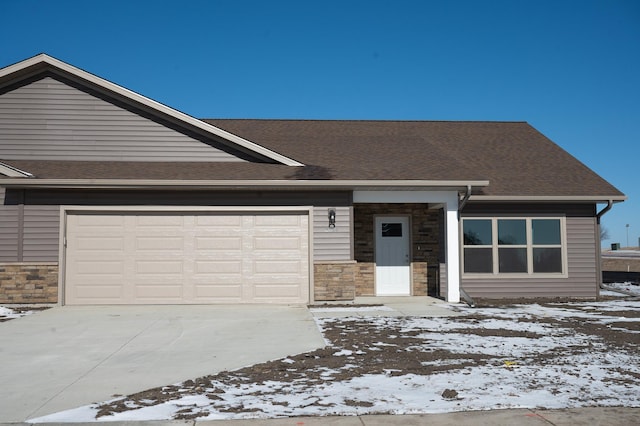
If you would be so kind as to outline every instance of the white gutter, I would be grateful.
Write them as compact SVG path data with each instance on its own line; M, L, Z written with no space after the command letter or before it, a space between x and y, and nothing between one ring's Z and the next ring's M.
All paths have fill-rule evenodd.
M40 54L16 64L0 69L0 78L22 70L26 68L44 63L80 78L93 84L157 111L172 117L199 129L222 138L255 153L273 160L279 163L289 166L304 166L304 164L263 147L255 143L218 128L158 102L97 76L45 54Z
M470 186L484 187L489 185L489 181L425 180L385 180L381 181L375 180L161 180L139 179L32 179L28 180L0 179L0 186L8 187L37 188L101 188L108 189L145 188L166 189L170 188L193 189L221 188L236 189L263 188L329 188L333 189L340 188L346 189L361 188L373 189L380 188L390 189L395 188L436 188L443 189L466 188Z

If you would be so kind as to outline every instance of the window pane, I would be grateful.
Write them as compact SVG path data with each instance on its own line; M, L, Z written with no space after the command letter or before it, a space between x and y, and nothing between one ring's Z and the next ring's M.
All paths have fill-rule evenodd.
M498 243L502 245L526 245L526 221L521 219L513 220L502 219L504 220L498 220Z
M464 272L469 273L493 273L492 248L464 248Z
M382 236L385 237L402 237L402 223L382 223Z
M464 245L492 245L492 225L491 220L473 220L465 219L463 222Z
M499 248L499 272L504 273L524 273L528 272L527 265L527 248Z
M534 245L544 245L561 244L560 225L560 220L554 219L534 219L532 222L532 239Z
M562 256L560 248L533 248L533 271L540 273L562 273Z

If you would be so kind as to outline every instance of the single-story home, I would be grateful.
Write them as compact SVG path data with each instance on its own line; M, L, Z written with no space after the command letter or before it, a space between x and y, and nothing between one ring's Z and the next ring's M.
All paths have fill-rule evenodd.
M197 119L43 53L0 70L0 303L119 304L309 303L333 300L351 300L359 296L435 296L458 303L462 292L473 297L597 297L600 279L599 218L625 195L525 122L372 121L224 119Z

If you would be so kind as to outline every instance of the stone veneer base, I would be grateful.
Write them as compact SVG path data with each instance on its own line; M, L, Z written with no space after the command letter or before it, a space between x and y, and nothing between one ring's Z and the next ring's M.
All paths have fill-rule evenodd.
M341 301L339 300L349 301L354 299L356 294L355 285L355 269L356 263L353 261L346 261L342 262L318 262L314 264L314 301Z
M11 262L13 263L0 263L0 303L5 304L50 304L58 302L58 263Z

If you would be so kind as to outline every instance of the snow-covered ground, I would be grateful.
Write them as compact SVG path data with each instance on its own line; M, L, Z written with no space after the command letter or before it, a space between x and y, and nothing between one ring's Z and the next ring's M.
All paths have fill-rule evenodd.
M605 284L605 286L617 290L621 290L624 294L635 295L640 297L640 285L633 284L628 282L621 283L613 283ZM614 291L606 290L601 290L600 293L601 296L619 296L622 294Z
M41 417L30 422L85 422L96 421L158 420L196 418L202 420L337 415L358 415L370 413L430 413L507 408L558 408L588 406L615 406L640 407L640 300L618 299L608 301L518 305L503 307L473 309L458 305L451 308L462 312L462 316L437 318L372 316L366 317L316 318L316 322L330 344L329 348L264 364L169 386L144 393Z
M24 316L33 314L34 311L29 310L25 311L20 310L16 310L9 308L1 306L0 307L0 319L12 319L19 318Z

